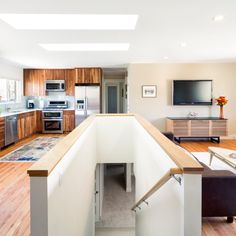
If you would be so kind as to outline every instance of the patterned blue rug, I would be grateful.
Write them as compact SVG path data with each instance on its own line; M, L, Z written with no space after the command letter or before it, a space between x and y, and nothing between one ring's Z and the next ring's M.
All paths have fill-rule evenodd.
M4 156L0 159L0 162L34 162L38 160L45 154L55 146L62 137L56 136L47 137L49 136L45 137L39 137L35 139L29 143L19 148Z

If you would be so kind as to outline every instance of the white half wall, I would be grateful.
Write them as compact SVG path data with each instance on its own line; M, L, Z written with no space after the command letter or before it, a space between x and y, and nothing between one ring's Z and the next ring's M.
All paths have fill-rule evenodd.
M95 234L94 213L94 185L95 179L96 157L95 123L94 122L76 142L62 160L48 177L48 235L53 236L55 235L60 236L68 235L73 236L83 235L84 236L92 236Z
M152 236L157 235L174 236L172 235L180 236L187 235L197 236L201 235L201 174L197 174L191 175L185 174L181 177L182 181L181 186L173 177L147 199L148 205L144 203L140 204L141 209L136 208L136 236ZM170 168L176 168L176 164L168 156L164 151L153 139L137 121L135 125L134 137L135 141L134 146L135 155L134 160L135 186L136 186L136 202L140 200L157 182Z
M224 107L225 117L229 119L229 135L234 135L236 138L236 124L235 120L236 114L236 94L235 90L236 86L236 63L229 63L213 64L207 63L205 64L130 64L128 71L128 77L129 95L128 93L129 112L133 113L137 113L143 116L154 124L159 129L164 132L165 128L165 118L169 116L186 116L190 112L197 112L199 116L219 116L219 107L215 105L211 106L172 106L172 80L177 79L189 80L200 79L208 79L213 80L213 96L217 97L224 94L229 100L228 104ZM142 85L157 85L157 98L142 98L141 89Z

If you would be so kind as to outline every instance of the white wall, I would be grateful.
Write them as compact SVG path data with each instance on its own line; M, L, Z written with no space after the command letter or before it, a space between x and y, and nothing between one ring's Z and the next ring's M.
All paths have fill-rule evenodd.
M145 203L141 204L141 210L137 209L136 218L136 236L142 236L163 235L167 236L178 235L178 236L183 235L183 218L181 188L175 180L171 179L171 180L150 197L147 201L149 205L148 207ZM147 192L148 192L153 185L171 168L176 167L176 166L163 150L157 145L147 132L141 128L139 124L136 124L135 133L135 155L134 168L136 192L136 202ZM170 222L167 224L172 226L168 228L165 222Z
M4 60L0 58L0 78L12 79L19 80L20 82L20 93L21 91L20 97L24 96L23 95L23 68L16 66L11 63ZM16 109L20 107L24 107L25 106L23 98L22 101L20 103L14 104L12 103L7 106L11 108L12 109ZM5 109L5 105L4 104L0 104L0 111L4 110Z
M16 79L23 80L23 68L19 67L16 66L0 58L0 77L2 77L12 79Z
M96 126L97 132L96 136L97 144L97 159L98 163L133 163L133 132L132 125L135 118L131 116L129 117L109 116L111 117L96 117L97 127Z
M177 79L213 79L213 93L214 97L218 97L220 95L226 95L230 102L225 107L225 117L229 119L229 135L236 135L236 124L235 120L236 114L236 94L235 90L236 86L236 63L233 64L131 64L128 69L128 79L129 93L128 98L129 108L129 112L139 113L149 120L158 128L163 131L165 130L165 118L168 116L186 116L191 111L197 112L199 116L219 116L219 107L215 105L213 106L171 106L172 90L172 80ZM157 85L157 98L142 98L141 91L141 85Z
M152 236L157 235L174 236L193 235L197 236L201 234L201 175L184 175L182 178L182 185L172 178L152 195L147 199L148 205L143 202L140 206L142 210L136 209L136 236ZM146 131L136 121L134 132L134 156L134 168L136 192L136 202L140 200L157 182L170 168L176 168L176 165Z

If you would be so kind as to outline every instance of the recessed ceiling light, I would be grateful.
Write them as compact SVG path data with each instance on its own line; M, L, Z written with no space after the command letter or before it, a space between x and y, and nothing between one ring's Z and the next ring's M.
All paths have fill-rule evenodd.
M129 48L129 43L79 43L77 44L39 44L41 47L49 51L127 51Z
M182 47L186 47L187 45L187 43L185 42L181 42L180 45Z
M217 15L213 17L213 19L215 22L219 22L223 20L224 20L224 16L222 15Z
M0 14L0 19L4 21L16 29L31 30L134 30L136 26L138 15L123 15L87 14Z

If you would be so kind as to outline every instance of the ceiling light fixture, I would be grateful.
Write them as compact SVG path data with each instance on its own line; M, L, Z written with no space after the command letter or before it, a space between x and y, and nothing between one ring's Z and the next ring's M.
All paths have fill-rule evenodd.
M138 15L122 15L116 14L112 15L100 14L0 14L0 19L2 20L16 29L25 30L134 30L138 19Z
M187 43L185 42L181 42L180 45L182 47L186 47L187 45Z
M46 50L51 51L127 51L129 48L129 43L80 43L76 44L39 44L40 46Z
M213 17L213 21L218 22L223 21L224 20L224 16L222 15L217 15Z

